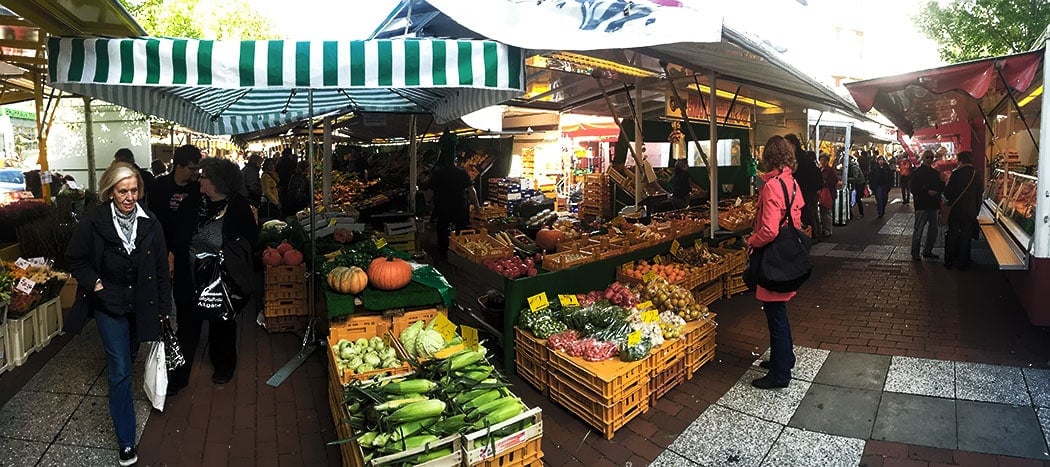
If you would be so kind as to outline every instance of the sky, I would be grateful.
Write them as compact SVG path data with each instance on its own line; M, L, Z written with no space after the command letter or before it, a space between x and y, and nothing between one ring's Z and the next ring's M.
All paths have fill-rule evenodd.
M726 22L769 41L779 47L786 49L785 58L799 69L830 85L832 75L843 75L863 79L897 74L940 66L935 44L921 35L910 19L923 2L916 0L807 0L808 6L804 6L796 0L680 0L696 9L716 9L726 16ZM398 2L394 0L299 0L290 8L287 0L253 0L253 4L270 17L285 36L294 39L359 39L367 37ZM863 40L859 42L849 30L863 30ZM836 27L844 29L836 36Z

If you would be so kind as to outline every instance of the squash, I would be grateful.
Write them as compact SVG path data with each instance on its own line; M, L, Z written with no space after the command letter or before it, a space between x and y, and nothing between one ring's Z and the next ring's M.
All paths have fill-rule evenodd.
M299 251L292 248L282 254L284 264L291 266L295 266L301 264L303 261L303 254Z
M412 274L412 269L408 262L391 256L389 257L380 257L373 260L368 267L367 275L372 286L380 290L396 290L404 287L411 282Z
M333 269L327 276L327 282L330 288L334 291L345 294L358 294L368 285L368 277L363 269L356 267L345 267L341 266Z
M563 239L565 235L560 229L546 229L538 230L536 237L536 242L538 246L544 250L551 251L555 250L559 241Z
M280 266L283 262L283 258L281 254L276 248L268 247L263 251L262 256L262 261L265 266L269 267Z
M283 256L287 251L294 249L294 247L286 241L282 241L276 248L279 253Z

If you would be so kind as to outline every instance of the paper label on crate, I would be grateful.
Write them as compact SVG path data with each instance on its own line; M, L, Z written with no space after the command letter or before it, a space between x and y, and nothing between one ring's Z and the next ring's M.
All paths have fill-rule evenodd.
M643 322L648 323L654 323L660 321L659 310L655 309L649 309L641 314L641 318Z
M432 322L433 329L441 334L446 342L450 341L455 337L457 326L453 323L442 313L438 313L435 317Z
M40 175L40 179L42 184L48 184L52 183L53 179L52 173L49 171L43 171L38 175Z
M641 331L634 331L629 334L627 338L627 346L631 347L635 346L641 343L642 339L642 335Z
M677 239L676 239L672 241L670 248L670 253L673 255L677 255L680 249L681 249L681 245L678 241Z
M386 246L388 244L386 239L384 238L380 238L375 240L375 245L377 249L381 249Z
M32 291L36 284L37 283L25 277L21 278L16 286L16 290L20 291L28 295L32 293Z
M655 264L663 264L664 260L662 256L660 255L658 255L654 257L653 260Z
M623 270L629 270L633 269L635 265L634 261L630 261L623 264L622 267Z
M468 348L475 350L478 350L479 342L479 338L477 329L469 326L463 325L460 330L463 337L464 345Z
M529 307L532 312L537 312L549 308L549 304L545 291L535 295L528 298Z
M643 282L648 283L653 281L657 275L655 270L650 270L649 272L645 273L642 277Z
M31 265L38 266L46 266L47 262L46 258L42 257L35 257L28 260Z
M23 258L19 257L15 262L15 266L19 268L24 270L29 268L31 265L31 263Z
M574 295L568 294L569 295L563 294L558 294L559 301L562 306L579 306L578 298Z

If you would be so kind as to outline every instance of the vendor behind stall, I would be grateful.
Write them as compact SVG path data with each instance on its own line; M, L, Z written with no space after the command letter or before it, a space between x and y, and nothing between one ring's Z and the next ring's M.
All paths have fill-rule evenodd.
M470 227L469 210L467 204L468 199L475 206L480 207L477 193L472 185L472 181L466 170L455 165L455 154L456 136L446 131L439 141L440 153L435 167L429 180L433 195L435 227L437 231L439 256L445 258L449 245L449 231Z
M672 198L671 201L674 209L682 209L688 207L690 202L691 182L690 176L688 172L688 163L686 159L678 159L675 163L674 174L671 179Z

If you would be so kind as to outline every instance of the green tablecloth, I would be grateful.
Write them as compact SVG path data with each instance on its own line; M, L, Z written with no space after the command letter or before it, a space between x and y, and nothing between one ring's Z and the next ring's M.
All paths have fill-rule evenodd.
M381 291L370 287L365 289L360 296L362 301L361 309L371 311L379 311L398 308L410 308L437 305L449 306L456 295L450 286L443 295L440 284L445 281L432 267L426 266L413 271L413 281L403 288L393 291ZM326 288L325 292L329 319L337 317L350 315L357 311L353 295L336 293Z

